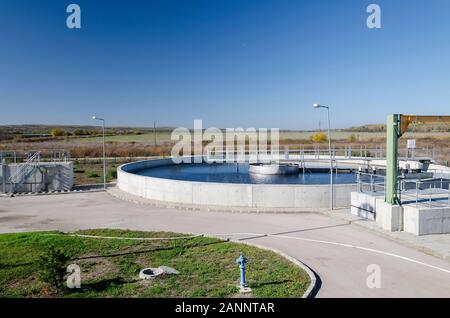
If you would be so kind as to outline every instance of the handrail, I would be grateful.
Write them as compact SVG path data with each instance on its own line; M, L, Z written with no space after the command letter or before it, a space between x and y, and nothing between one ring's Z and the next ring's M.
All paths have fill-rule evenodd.
M442 178L429 178L416 180L408 179L403 179L399 177L399 182L398 182L400 197L400 204L407 204L414 203L416 207L423 206L430 208L435 207L450 206L450 180ZM382 194L385 192L385 181L386 177L383 175L378 175L359 171L357 178L357 191L363 193L367 192L373 194L377 193ZM377 182L381 179L384 182ZM408 184L413 186L408 186Z
M17 169L14 174L13 174L9 177L8 182L12 184L12 191L10 192L14 192L16 188L24 182L29 175L36 167L39 164L40 160L40 152L35 152L34 154L30 155L29 154L26 162L22 164L17 166Z

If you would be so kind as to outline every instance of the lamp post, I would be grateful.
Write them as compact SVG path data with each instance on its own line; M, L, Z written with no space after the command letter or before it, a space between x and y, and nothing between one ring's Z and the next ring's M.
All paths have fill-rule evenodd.
M105 119L96 116L92 116L92 119L102 121L102 132L103 138L102 136L103 142L103 186L106 191L106 165L105 146Z
M334 203L333 196L334 198L333 175L333 159L331 145L331 137L330 118L330 114L329 107L327 106L322 105L318 104L314 104L313 107L318 109L319 108L323 108L327 109L328 125L328 140L329 146L330 166L330 207L332 211L334 207Z

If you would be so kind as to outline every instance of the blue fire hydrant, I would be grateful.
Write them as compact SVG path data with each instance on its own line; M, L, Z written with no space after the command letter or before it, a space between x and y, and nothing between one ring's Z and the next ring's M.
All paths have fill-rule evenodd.
M245 274L247 259L242 253L239 258L236 259L236 263L240 264L239 265L240 271L240 286L243 287L247 287L247 284Z

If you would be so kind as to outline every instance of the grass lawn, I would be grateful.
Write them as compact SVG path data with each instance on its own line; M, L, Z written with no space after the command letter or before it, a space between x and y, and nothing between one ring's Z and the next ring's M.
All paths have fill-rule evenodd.
M140 241L73 237L65 235L45 235L54 232L0 234L0 297L232 297L238 294L239 271L235 260L242 251L249 260L247 274L249 284L253 291L251 297L301 297L309 285L309 277L304 271L275 253L244 245L211 238L200 237L168 241ZM47 250L50 245L63 249L71 258L70 263L78 264L81 268L81 289L66 289L57 296L52 288L38 279L36 273L39 267L39 256ZM105 229L101 230L84 230L76 233L103 236L140 237L171 237L183 235L174 233L160 232L144 232ZM145 267L157 267L163 265L173 267L179 271L180 275L164 275L152 280L140 280L138 276L140 270Z

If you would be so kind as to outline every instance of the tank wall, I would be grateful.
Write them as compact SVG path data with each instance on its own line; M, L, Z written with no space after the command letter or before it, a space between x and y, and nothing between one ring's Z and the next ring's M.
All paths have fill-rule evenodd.
M176 203L219 206L266 208L302 208L307 209L312 208L325 209L330 207L330 187L326 185L282 185L260 184L238 184L183 181L143 176L132 173L138 170L173 164L170 158L160 160L142 161L123 165L118 168L118 185L119 189L137 196L154 200ZM336 207L350 207L350 193L356 190L356 184L339 184L334 186Z

